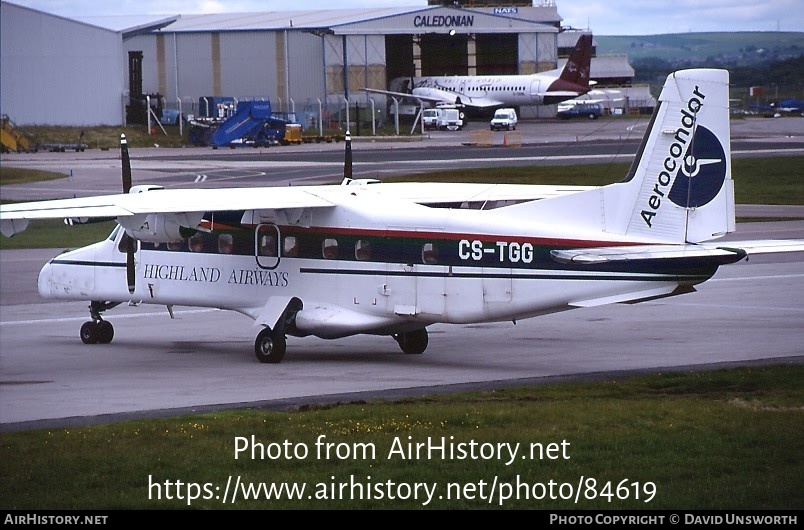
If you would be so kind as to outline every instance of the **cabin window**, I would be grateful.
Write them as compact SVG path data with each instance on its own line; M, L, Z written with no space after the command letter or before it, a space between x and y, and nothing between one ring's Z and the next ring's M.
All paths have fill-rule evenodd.
M282 255L286 257L297 257L299 253L299 244L297 238L294 236L286 236L283 240Z
M322 254L325 259L334 259L338 257L338 243L336 239L332 238L328 238L323 241L322 246Z
M218 236L218 252L222 254L229 254L233 253L234 244L234 240L232 234L225 233Z
M277 243L276 236L269 234L259 234L258 249L260 256L277 257Z
M438 248L432 243L425 243L422 248L422 263L430 265L438 263Z
M204 247L202 234L195 234L187 240L188 242L188 249L192 252L203 252L203 247Z
M366 261L372 259L372 249L371 244L368 240L356 240L355 247L355 258L360 261Z
M175 241L169 242L167 244L167 249L171 251L174 251L181 250L183 240L179 240Z

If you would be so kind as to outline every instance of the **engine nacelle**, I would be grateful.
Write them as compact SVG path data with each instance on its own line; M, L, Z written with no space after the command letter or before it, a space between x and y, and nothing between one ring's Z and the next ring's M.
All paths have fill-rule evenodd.
M395 316L363 313L340 307L307 306L289 316L285 326L286 332L290 335L302 337L312 335L326 339L340 338L363 333L378 333L390 329L399 323Z
M27 219L3 219L0 223L0 233L9 238L27 229L29 222Z
M155 243L168 243L189 237L197 231L203 218L203 212L190 212L188 213L157 213L120 217L116 220L126 231L129 236L141 241Z

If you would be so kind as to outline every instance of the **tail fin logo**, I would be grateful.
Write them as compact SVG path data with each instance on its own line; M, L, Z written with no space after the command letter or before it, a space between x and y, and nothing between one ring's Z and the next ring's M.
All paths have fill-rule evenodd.
M726 160L724 148L715 134L705 127L699 125L695 129L692 139L668 194L668 199L678 206L686 208L694 208L706 205L714 199L720 191L726 176Z

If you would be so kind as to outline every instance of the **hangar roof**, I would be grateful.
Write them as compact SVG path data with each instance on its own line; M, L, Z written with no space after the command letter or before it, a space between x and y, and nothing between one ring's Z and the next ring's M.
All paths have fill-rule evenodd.
M118 16L96 16L78 17L74 20L92 25L108 29L122 33L124 40L139 34L148 33L158 30L176 21L181 15L120 15Z
M557 32L555 27L525 19L453 7L434 6L430 7L414 7L346 9L227 13L174 15L137 15L106 17L93 16L79 17L79 21L123 32L124 37L144 32L160 30L167 32L253 31L258 30L317 30L328 29L337 34L354 33L358 26L368 28L367 24L387 23L394 33L434 31L433 27L438 27L437 21L431 20L414 29L399 25L403 20L390 21L394 17L419 14L435 17L444 15L469 16L477 18L491 31L499 31L503 28L510 32L528 31ZM483 30L476 26L471 28L472 33ZM370 33L377 30L377 25L371 25Z

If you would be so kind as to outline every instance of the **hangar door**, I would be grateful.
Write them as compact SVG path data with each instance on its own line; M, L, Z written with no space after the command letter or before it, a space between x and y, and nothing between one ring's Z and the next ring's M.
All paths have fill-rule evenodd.
M343 93L346 86L344 81L348 78L348 92L353 93L360 93L364 87L380 88L384 86L385 78L385 67L383 61L385 57L385 43L383 37L379 35L350 35L346 36L332 35L325 35L325 44L326 81L328 94ZM348 66L344 72L344 62Z
M452 36L445 34L426 34L424 35L388 35L385 40L387 75L388 80L402 77L454 75L498 75L519 73L519 63L518 34L481 34L473 35L459 34ZM416 73L414 62L421 59L421 72Z
M478 34L475 38L476 68L476 75L500 75L519 74L519 65L518 34Z

